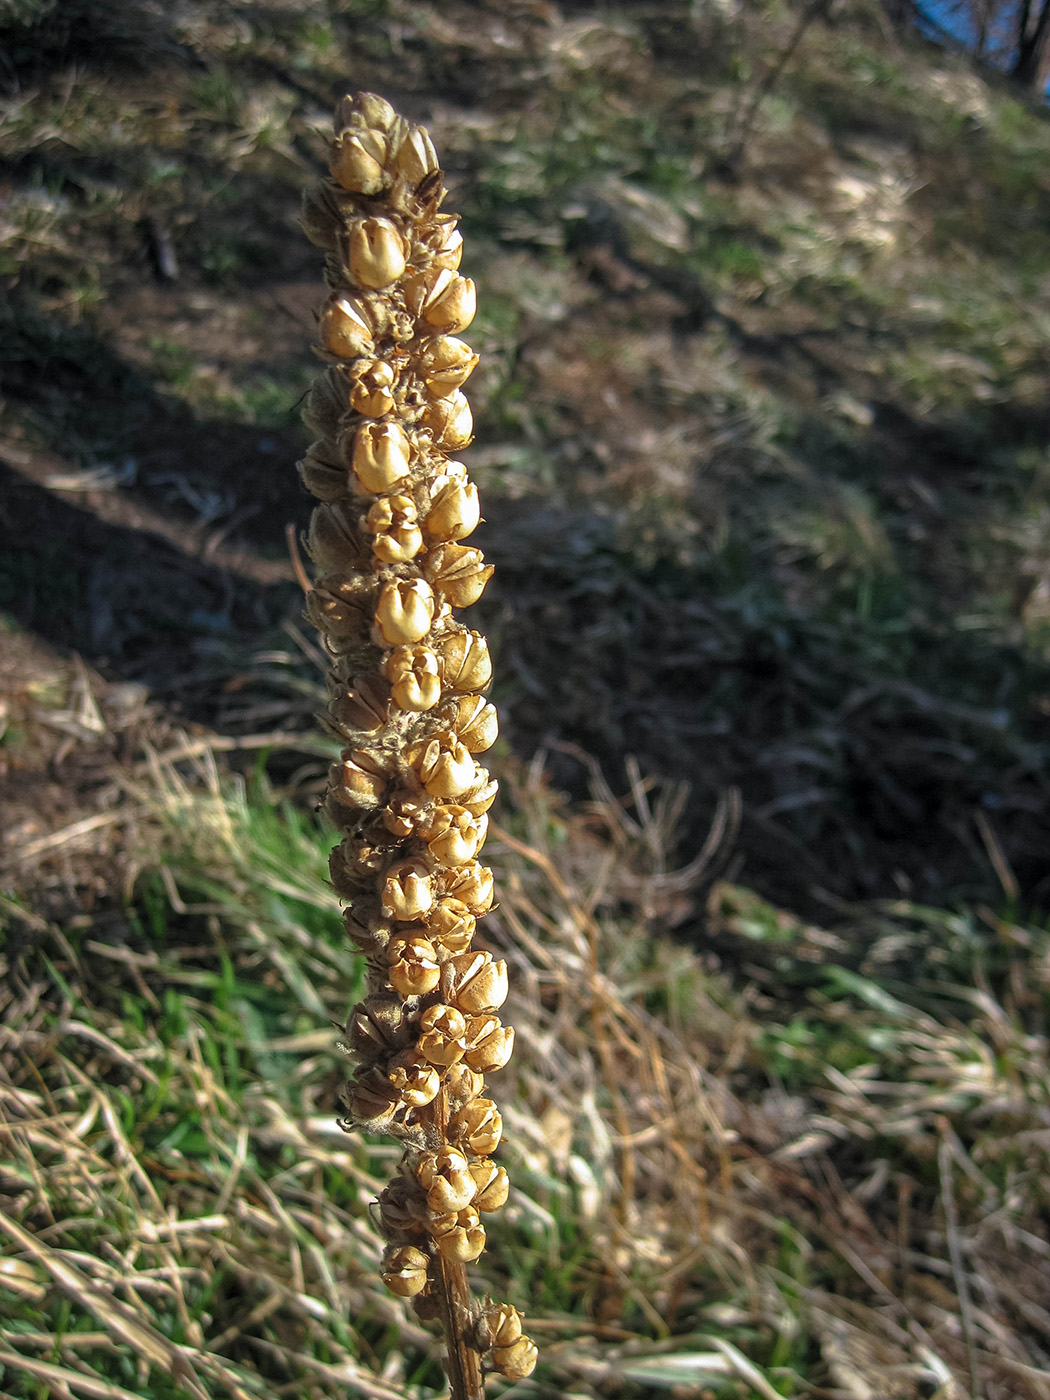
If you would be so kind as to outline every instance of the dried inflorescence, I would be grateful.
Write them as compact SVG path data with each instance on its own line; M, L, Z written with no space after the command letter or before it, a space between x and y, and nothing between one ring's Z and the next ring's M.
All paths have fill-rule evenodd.
M497 714L482 695L492 677L487 641L453 615L478 600L493 570L468 540L481 518L477 489L452 455L472 439L472 418L462 387L478 360L459 336L475 315L475 284L458 273L462 247L456 216L439 212L446 191L430 137L373 94L360 94L339 103L328 179L304 203L307 236L326 251L327 298L320 314L318 353L328 366L311 393L303 417L317 437L300 466L303 482L317 498L308 545L319 574L307 605L331 658L329 724L345 745L331 775L325 806L343 836L330 861L333 886L346 901L348 934L368 957L370 994L353 1010L344 1033L358 1068L345 1092L346 1128L387 1131L406 1144L398 1176L380 1196L378 1216L388 1242L382 1277L397 1295L415 1298L422 1316L439 1313L503 1374L514 1379L531 1373L536 1353L512 1307L473 1307L466 1319L439 1292L449 1289L449 1268L475 1260L485 1245L484 1213L500 1208L507 1196L507 1173L490 1160L503 1132L499 1111L485 1094L484 1076L509 1062L514 1035L497 1014L507 995L507 964L471 947L477 921L493 904L493 875L479 860L497 787L477 759L497 738Z

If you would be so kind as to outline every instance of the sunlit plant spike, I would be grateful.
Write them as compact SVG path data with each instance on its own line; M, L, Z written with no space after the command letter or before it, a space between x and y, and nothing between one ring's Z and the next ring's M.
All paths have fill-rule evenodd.
M307 606L330 658L328 721L345 745L330 775L326 807L343 837L331 856L332 883L347 903L347 934L368 958L368 994L350 1015L344 1034L358 1066L343 1095L346 1129L388 1132L405 1145L397 1176L381 1194L377 1216L387 1242L381 1273L389 1289L444 1325L453 1400L483 1400L483 1364L513 1380L531 1374L537 1355L513 1308L472 1299L464 1270L485 1248L483 1218L507 1200L507 1172L490 1159L502 1136L502 1115L486 1093L484 1075L507 1065L514 1035L497 1014L507 995L507 964L471 947L477 921L493 904L492 873L479 859L496 786L477 759L497 738L496 710L481 696L492 676L487 643L455 615L480 597L492 573L480 550L463 542L480 522L479 496L462 463L450 458L472 440L472 418L463 388L478 358L459 336L475 316L476 288L458 269L463 246L455 216L440 211L446 193L431 138L374 94L357 94L338 104L327 179L304 202L304 229L325 252L329 294L320 312L318 354L327 367L309 397L303 417L317 437L299 467L304 483L318 499L308 541L318 575Z

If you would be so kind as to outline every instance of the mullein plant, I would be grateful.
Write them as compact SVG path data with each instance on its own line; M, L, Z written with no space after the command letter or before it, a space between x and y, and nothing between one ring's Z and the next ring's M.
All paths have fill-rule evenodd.
M394 1294L412 1299L419 1317L443 1322L453 1400L481 1400L484 1366L514 1380L531 1374L537 1354L514 1307L473 1299L465 1270L485 1248L484 1214L500 1209L508 1195L507 1173L492 1157L502 1134L501 1114L486 1093L485 1075L509 1063L514 1033L498 1017L508 989L506 963L473 946L477 921L493 903L493 874L479 859L497 786L477 759L497 738L496 712L483 696L492 676L487 640L455 616L479 599L493 569L467 540L480 520L477 489L453 455L472 440L472 416L462 389L478 358L458 336L475 316L476 285L458 272L463 244L456 215L440 212L446 190L431 139L378 96L362 93L339 102L329 155L330 175L304 202L304 231L324 252L328 295L320 314L318 355L328 366L310 393L303 418L316 439L300 464L301 479L317 499L307 545L318 574L306 605L330 658L328 723L345 747L330 776L325 808L343 835L330 860L333 886L346 903L346 932L367 959L368 995L351 1012L344 1036L356 1070L344 1093L346 1129L391 1134L405 1146L396 1176L379 1195L375 1216L386 1242L381 1276Z

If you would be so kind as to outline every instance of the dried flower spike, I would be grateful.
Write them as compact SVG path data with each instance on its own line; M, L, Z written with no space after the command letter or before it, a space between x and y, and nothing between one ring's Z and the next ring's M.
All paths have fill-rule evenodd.
M493 874L479 859L497 786L476 760L497 738L496 710L482 698L492 676L487 641L455 616L479 598L492 572L479 549L462 543L480 523L480 501L462 463L451 459L473 436L472 414L462 390L479 358L459 336L476 314L476 285L458 272L463 247L455 216L440 212L446 190L430 136L372 93L341 100L329 154L330 178L304 200L304 229L326 253L327 298L320 311L317 352L327 367L308 399L303 418L317 437L299 467L303 482L318 499L309 535L309 551L321 573L307 606L331 659L329 725L347 744L331 772L326 807L344 836L331 861L333 884L347 903L347 935L368 958L369 994L351 1013L345 1032L357 1068L343 1095L347 1127L389 1132L406 1145L397 1177L380 1195L378 1217L388 1244L380 1270L387 1287L444 1324L453 1400L483 1400L482 1361L512 1380L530 1374L537 1355L513 1307L473 1302L464 1270L485 1248L481 1212L496 1212L508 1197L507 1173L490 1158L502 1138L502 1116L485 1091L485 1076L507 1064L514 1036L497 1014L507 995L507 964L471 947L477 921L493 902Z

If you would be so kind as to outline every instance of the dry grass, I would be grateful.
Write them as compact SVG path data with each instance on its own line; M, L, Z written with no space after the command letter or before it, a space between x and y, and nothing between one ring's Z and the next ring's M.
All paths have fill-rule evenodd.
M504 775L511 792L492 851L503 897L485 932L514 965L515 1085L504 1085L515 1191L504 1223L494 1230L490 1273L536 1317L545 1365L521 1394L735 1393L740 1394L1050 1396L1050 1290L1046 1289L1047 1047L1044 1022L1050 943L1041 931L993 921L992 929L902 906L829 931L806 925L711 877L735 814L727 802L706 852L685 871L667 869L677 797L636 779L623 802L600 790L587 808L567 809L547 787L540 764ZM339 1070L326 1020L342 1020L360 973L340 941L337 902L320 885L326 839L309 823L226 780L206 755L129 780L144 871L138 903L146 922L83 918L64 930L38 922L21 957L8 954L2 1015L3 1211L4 1384L12 1395L312 1395L425 1396L442 1387L432 1340L376 1283L380 1241L368 1218L392 1150L341 1135L330 1107ZM670 942L664 930L685 903L707 898L717 959Z

